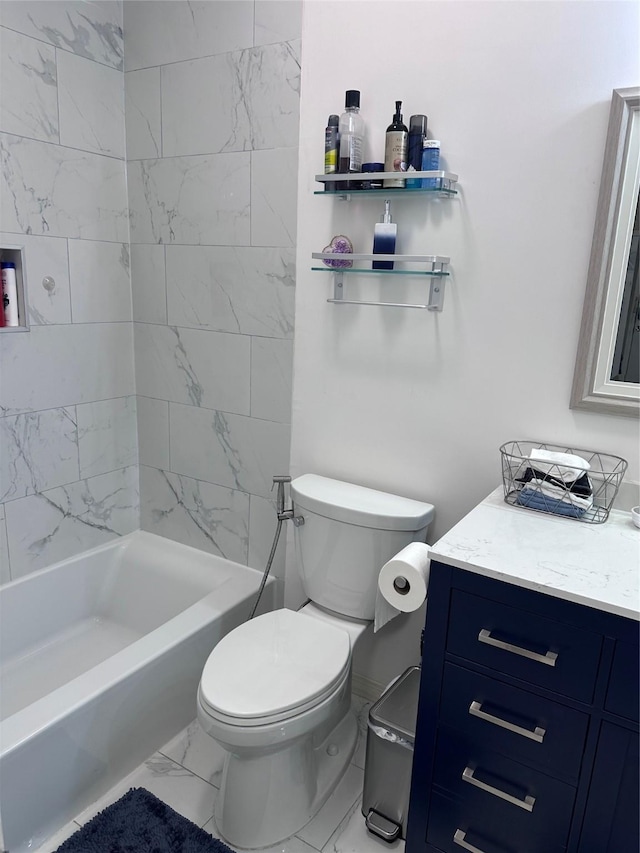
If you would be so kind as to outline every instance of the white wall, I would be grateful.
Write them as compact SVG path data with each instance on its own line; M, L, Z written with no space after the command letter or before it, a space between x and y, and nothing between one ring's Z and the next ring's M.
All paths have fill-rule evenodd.
M499 444L513 438L531 438L618 453L630 461L630 479L638 480L638 421L575 411L568 408L612 88L638 84L638 5L624 2L310 2L304 8L292 449L292 474L311 471L433 502L438 514L429 541L439 537L500 482ZM323 131L329 113L341 111L346 88L359 88L368 134L364 160L383 159L384 132L399 98L405 115L427 113L430 135L441 140L445 166L460 175L460 198L451 202L392 199L392 211L400 229L398 250L450 255L453 274L442 313L326 304L332 288L330 274L310 272L312 252L321 250L335 233L350 235L357 251L370 251L373 227L383 204L369 198L346 203L314 196L314 174L322 171ZM418 640L423 612L387 627L356 659L356 672L382 683L418 659ZM367 279L347 285L362 298L383 294L416 301L423 286L418 282L394 284ZM301 598L294 577L289 577L288 603Z

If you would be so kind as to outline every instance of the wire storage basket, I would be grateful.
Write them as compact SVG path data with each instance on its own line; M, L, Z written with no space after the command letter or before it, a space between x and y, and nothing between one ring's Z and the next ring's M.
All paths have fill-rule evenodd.
M606 521L627 468L627 462L623 458L610 454L546 443L525 440L507 442L500 447L505 502L512 505L550 514L558 515L589 523L602 523Z

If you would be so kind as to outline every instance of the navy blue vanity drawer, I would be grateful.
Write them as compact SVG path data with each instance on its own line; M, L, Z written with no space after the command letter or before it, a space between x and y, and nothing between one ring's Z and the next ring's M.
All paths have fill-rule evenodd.
M436 751L434 774L434 784L465 803L464 813L471 825L478 828L509 825L509 839L536 837L543 849L566 845L576 793L575 788L545 774L488 749L482 744L473 743L470 738L459 732L445 727L439 730Z
M447 645L449 652L536 685L587 703L592 701L603 640L602 636L516 608L457 590L453 590Z
M452 664L445 664L439 718L442 723L457 729L469 736L472 742L481 743L488 749L494 750L515 760L537 768L551 775L561 775L572 781L578 777L589 720L588 715L553 701Z
M638 645L630 642L617 641L616 645L610 679L605 702L606 710L634 721L638 722L639 718L640 692L640 651Z
M427 842L445 853L460 853L464 850L473 850L482 853L564 853L566 847L548 843L537 836L515 832L509 822L498 823L483 816L470 812L468 803L458 799L435 794L431 798L426 838Z

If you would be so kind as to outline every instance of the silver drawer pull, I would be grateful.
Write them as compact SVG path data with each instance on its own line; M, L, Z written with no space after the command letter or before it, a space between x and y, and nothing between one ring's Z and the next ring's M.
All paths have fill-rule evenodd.
M517 798L474 777L474 771L468 766L463 770L462 777L463 781L467 782L490 794L504 800L529 812L532 812L535 804L535 798L529 794L523 799Z
M558 654L549 650L543 655L530 650L492 637L490 631L486 629L482 629L478 635L478 641L485 644L510 652L552 667L556 665Z
M466 841L466 833L460 829L456 829L453 838L454 843L458 845L471 853L484 853L486 852Z
M534 731L519 726L490 714L482 709L481 704L474 700L469 707L469 714L477 717L522 736L542 744L546 731L544 728L536 727Z

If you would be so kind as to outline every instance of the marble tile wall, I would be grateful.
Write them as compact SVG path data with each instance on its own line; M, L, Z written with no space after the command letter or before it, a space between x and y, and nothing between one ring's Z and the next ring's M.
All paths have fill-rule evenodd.
M226 0L185 3L171 0L127 0L124 7L126 119L138 429L141 467L141 526L149 531L264 569L275 528L271 476L288 472L295 281L295 235L300 67L301 4L295 0ZM284 540L274 567L275 576L283 577Z
M0 584L135 529L139 525L138 466L128 212L125 151L122 3L118 0L57 0L53 2L3 0L0 4L0 245L23 245L27 272L29 332L0 334ZM53 291L42 286L45 275L55 280Z

